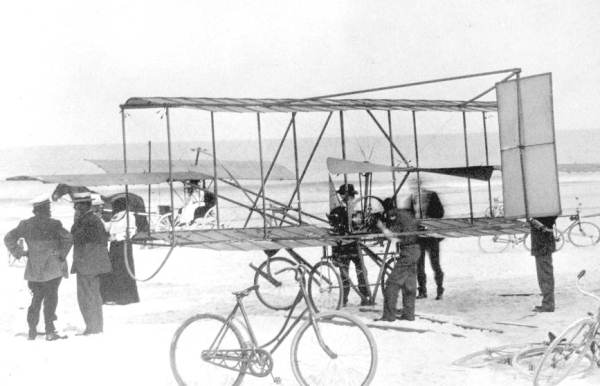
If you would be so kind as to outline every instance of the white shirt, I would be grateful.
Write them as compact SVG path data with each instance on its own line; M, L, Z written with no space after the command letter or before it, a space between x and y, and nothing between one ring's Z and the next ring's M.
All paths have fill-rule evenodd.
M127 219L125 215L127 211L122 211L117 213L116 213L106 225L107 232L109 232L109 237L110 241L122 241L126 239L127 227ZM135 216L133 212L129 212L129 236L131 237L136 233L137 229L135 220Z

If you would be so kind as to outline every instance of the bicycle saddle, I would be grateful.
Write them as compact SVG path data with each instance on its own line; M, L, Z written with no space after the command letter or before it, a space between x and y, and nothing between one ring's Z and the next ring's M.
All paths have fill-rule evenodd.
M244 297L248 295L251 292L259 288L259 285L254 285L252 286L240 291L233 292L231 293L237 297Z

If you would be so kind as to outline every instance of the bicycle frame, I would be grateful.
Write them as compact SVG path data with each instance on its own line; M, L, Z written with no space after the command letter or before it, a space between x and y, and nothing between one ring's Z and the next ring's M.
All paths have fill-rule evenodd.
M233 360L238 360L234 367L212 362L215 365L238 371L240 370L242 361L251 362L255 360L260 367L265 366L265 361L272 361L270 357L278 348L289 335L296 325L298 325L308 312L308 319L314 329L319 343L322 348L330 357L335 358L335 355L324 342L320 333L318 325L315 321L316 312L310 301L306 291L304 278L305 272L300 272L296 271L296 278L300 285L300 288L293 304L286 317L286 319L278 333L269 341L261 345L258 342L242 300L247 295L239 294L236 295L236 303L232 311L229 313L223 326L218 333L208 350L203 351L202 359L206 361L210 359L206 353L209 352L213 353L213 358ZM247 347L237 350L220 350L219 346L227 331L234 322L238 311L242 314L243 326L249 335L250 341L246 343ZM307 306L295 319L289 327L288 325L296 308L303 298ZM272 366L268 366L268 371L261 373L255 372L252 366L248 366L247 374L258 376L266 376L271 373ZM266 358L260 354L269 353ZM268 350L267 349L270 344L274 346ZM258 353L258 357L254 356Z

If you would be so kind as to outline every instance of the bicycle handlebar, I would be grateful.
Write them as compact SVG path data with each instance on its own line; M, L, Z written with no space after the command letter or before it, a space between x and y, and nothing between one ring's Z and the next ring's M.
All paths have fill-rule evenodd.
M600 302L600 297L582 289L580 285L580 281L586 273L586 270L581 270L577 276L576 284L576 288L583 294L591 297L595 299L599 302Z

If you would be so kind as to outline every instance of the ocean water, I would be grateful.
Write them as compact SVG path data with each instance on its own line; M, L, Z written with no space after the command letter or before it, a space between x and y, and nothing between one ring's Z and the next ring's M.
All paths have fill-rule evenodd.
M122 144L101 145L50 146L32 148L4 149L0 155L0 210L5 224L11 224L30 215L29 201L34 197L52 192L56 185L28 181L5 181L7 177L22 175L91 173L103 173L86 159L121 159ZM313 159L300 190L303 209L322 217L328 212L328 175L324 160L329 156L341 156L341 147L337 138L324 138ZM559 173L563 213L572 213L579 202L583 205L584 213L593 214L600 212L600 173ZM425 135L419 138L419 159L422 166L459 166L465 164L464 139L459 135ZM600 163L600 131L582 131L557 132L557 151L559 163ZM466 216L469 212L467 179L436 175L426 177L430 186L439 192L448 216ZM380 163L390 163L390 150L385 139L377 137L349 137L346 142L348 159L363 160ZM223 160L258 160L258 151L246 141L224 141L218 144L218 152ZM267 194L286 205L295 186L294 181L277 181L267 183ZM488 206L487 183L472 180L473 213L480 216ZM242 224L246 218L248 211L231 203L221 201L221 217L230 225ZM391 175L387 173L375 174L372 194L382 198L392 194ZM189 150L197 146L210 148L208 143L177 142L173 144L173 158L193 161L194 153ZM469 138L469 158L471 166L485 164L485 148L474 143L481 139L474 135ZM156 206L170 204L170 197L167 184L153 186L151 195L152 211L156 211ZM69 224L72 217L71 203L59 200L53 207L54 215ZM306 162L315 142L314 138L299 139L299 155L300 171ZM397 145L408 160L415 159L412 136L394 138ZM128 159L146 159L148 155L147 144L132 144L127 147ZM219 183L220 192L246 205L250 205L251 201L234 188ZM284 148L277 162L294 171L293 151ZM490 133L489 150L491 164L499 164L498 143ZM271 159L279 143L277 140L264 140L265 159ZM495 173L491 184L493 197L501 197L500 173ZM153 144L153 159L166 159L166 153L164 144ZM123 186L95 187L99 193L108 194L123 191ZM134 186L129 189L147 199L148 191L146 186ZM255 192L259 189L259 181L242 181L243 185ZM175 196L176 207L181 197L181 184L176 184L179 196ZM342 177L333 176L336 187L343 182ZM260 219L254 214L252 224L261 225ZM359 187L353 175L350 182Z

